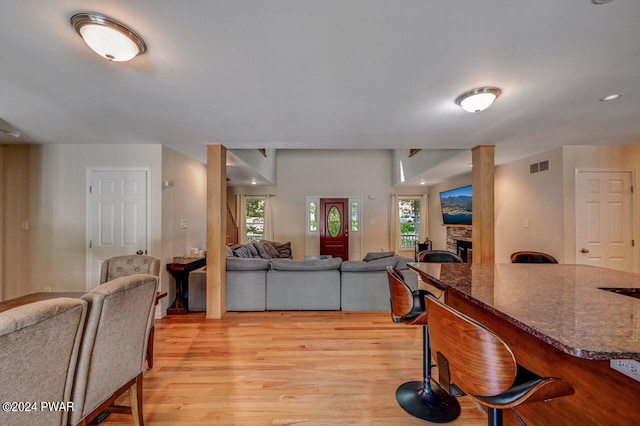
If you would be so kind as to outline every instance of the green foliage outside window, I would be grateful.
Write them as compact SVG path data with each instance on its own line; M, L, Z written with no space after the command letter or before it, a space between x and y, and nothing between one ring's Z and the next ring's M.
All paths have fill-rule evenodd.
M327 215L327 220L328 232L330 236L335 238L340 234L341 226L341 220L340 213L335 206L331 207Z
M414 247L415 242L418 238L420 218L420 199L404 199L398 200L398 204L400 221L400 236L401 246L404 248L410 248Z
M246 219L245 228L248 242L257 241L262 240L264 233L264 223L265 203L265 199L246 199Z

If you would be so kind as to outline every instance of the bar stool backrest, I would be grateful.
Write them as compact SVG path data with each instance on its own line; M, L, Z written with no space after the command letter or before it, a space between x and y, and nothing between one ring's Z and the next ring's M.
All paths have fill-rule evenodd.
M491 396L501 394L510 388L515 381L517 369L517 364L513 353L509 347L501 338L481 324L465 315L458 312L434 298L427 297L427 311L431 342L432 352L445 357L449 366L450 381L467 394L478 396Z

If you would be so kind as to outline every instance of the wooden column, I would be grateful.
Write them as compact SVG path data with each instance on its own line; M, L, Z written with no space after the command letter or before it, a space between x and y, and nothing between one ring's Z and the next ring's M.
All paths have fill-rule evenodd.
M207 145L207 267L206 300L206 319L221 319L226 312L226 198L226 149L222 144Z
M473 247L473 263L495 263L495 232L494 203L494 156L495 146L481 145L472 149L472 159L473 169L472 173L473 195L472 207L473 211L472 237Z

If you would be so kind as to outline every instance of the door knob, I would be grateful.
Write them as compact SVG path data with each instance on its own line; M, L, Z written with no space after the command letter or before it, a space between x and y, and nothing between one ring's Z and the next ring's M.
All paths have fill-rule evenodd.
M589 252L589 250L585 248L583 248L579 251L584 254L590 253Z

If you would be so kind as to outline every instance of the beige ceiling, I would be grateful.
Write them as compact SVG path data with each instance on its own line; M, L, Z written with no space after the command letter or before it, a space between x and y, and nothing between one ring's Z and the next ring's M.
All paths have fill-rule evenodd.
M221 143L230 148L380 148L467 149L480 144L496 144L496 161L501 163L566 144L636 144L640 142L640 0L618 0L598 6L587 0L300 0L154 1L7 0L0 2L0 116L8 126L23 133L21 140L42 143L161 143L204 162L206 143ZM109 63L89 50L69 24L69 18L78 11L97 11L127 23L143 36L149 51L128 63ZM483 85L500 86L503 94L489 110L478 114L465 113L453 101L463 91ZM601 103L597 99L618 91L625 95L617 102ZM17 139L0 132L1 143L15 143Z

